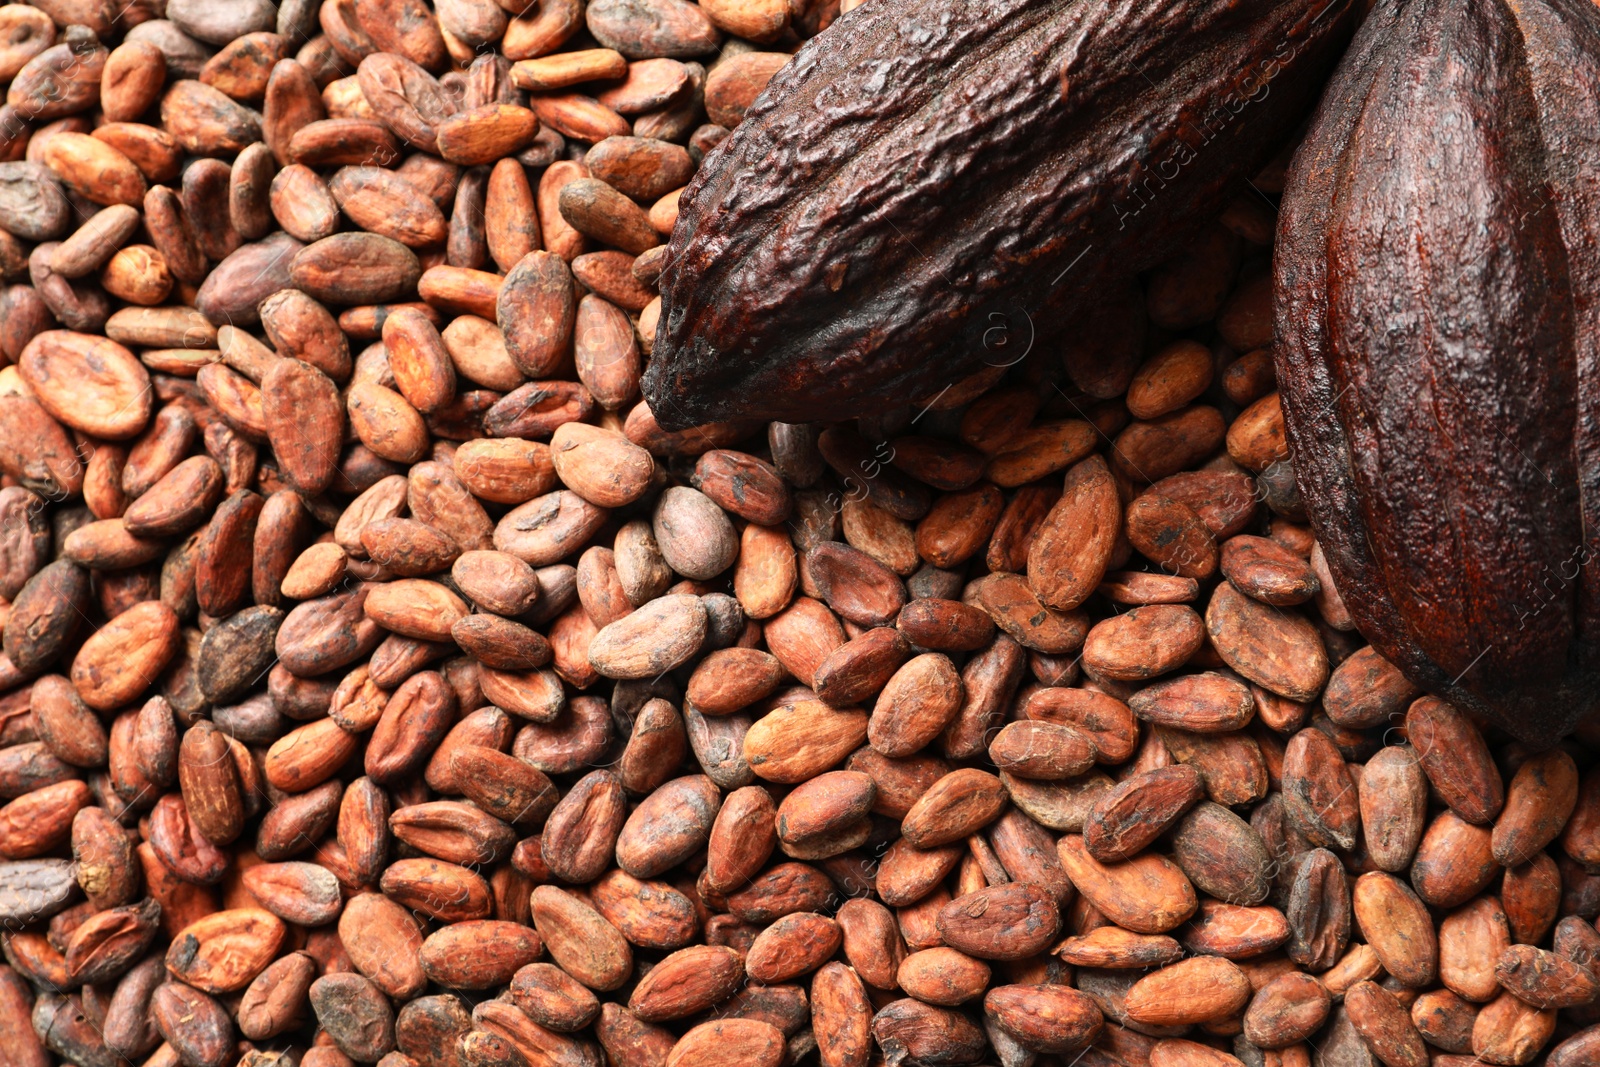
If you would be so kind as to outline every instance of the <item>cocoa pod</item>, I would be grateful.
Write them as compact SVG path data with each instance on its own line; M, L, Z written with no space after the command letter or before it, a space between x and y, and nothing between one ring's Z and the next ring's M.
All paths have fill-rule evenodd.
M1524 376L1475 359L1438 361L1447 318L1474 338L1473 351L1541 352L1535 378L1560 381L1586 327L1585 280L1568 272L1568 235L1594 217L1588 199L1561 199L1561 210L1547 210L1546 188L1562 197L1573 172L1526 161L1544 158L1536 147L1505 154L1498 146L1529 122L1555 132L1576 122L1545 61L1566 55L1589 71L1595 62L1586 44L1600 27L1591 10L1554 5L1461 11L1385 2L1363 22L1350 54L1333 79L1287 181L1276 268L1275 357L1297 477L1330 572L1352 618L1381 654L1424 689L1537 745L1552 741L1592 709L1598 668L1584 636L1594 624L1583 608L1551 600L1544 584L1559 566L1558 587L1593 582L1583 510L1573 493L1583 473L1572 444L1584 434L1572 391L1527 392ZM1450 100L1480 100L1484 118L1425 198L1412 198L1407 173L1430 154ZM1440 58L1465 39L1486 41L1527 39L1528 53L1485 48L1463 66L1438 60L1401 76L1384 62L1403 42L1432 41ZM1479 420L1481 443L1528 419L1542 430L1511 463L1440 437L1440 427L1459 419ZM1474 262L1489 245L1513 249L1504 267L1425 284L1417 247L1452 247L1454 262ZM1436 476L1382 469L1356 460L1351 427L1368 426L1362 451L1435 456L1445 463ZM1360 302L1362 293L1410 293L1373 318L1348 319L1333 290ZM1457 524L1482 501L1508 521L1457 535ZM1424 388L1441 420L1416 420L1400 415ZM1375 220L1412 217L1416 226L1403 242ZM1455 376L1423 383L1422 368L1438 364ZM1493 187L1498 195L1492 212L1469 191ZM1524 306L1530 310L1486 317L1479 309ZM1534 481L1512 471L1518 462L1540 471ZM1418 555L1411 545L1447 545L1439 553ZM1400 334L1390 327L1401 321L1426 324ZM1519 323L1514 337L1495 332L1508 320ZM1349 178L1356 182L1344 195L1328 195ZM1526 212L1530 224L1498 230ZM1382 163L1367 153L1384 144Z
M1006 119L989 125L984 144L1004 146L1011 131L1098 120L1130 96L1153 123L1170 109L1209 112L1236 91L1225 78L1200 76L1181 94L1169 89L1150 95L1149 83L1083 54L1052 53L1055 20L1074 18L1069 4L1028 28L1001 13L968 22L962 35L912 48L877 29L884 14L856 13L849 47L810 50L774 76L765 95L686 194L662 286L664 313L644 392L670 429L742 413L802 421L827 409L853 416L882 400L932 394L973 367L982 354L1004 366L1007 339L1025 347L1024 337L1069 305L1055 283L1069 266L1092 270L1114 260L1118 271L1136 271L1163 258L1190 233L1178 220L1207 216L1235 165L1252 166L1290 123L1342 43L1342 17L1303 18L1303 8L1275 9L1236 27L1218 24L1202 46L1187 34L1168 52L1164 27L1126 25L1162 69L1177 69L1185 55L1206 54L1208 73L1252 67L1286 39L1294 39L1290 61L1273 64L1278 90L1257 106L1257 121L1216 131L1231 147L1224 153L1183 148L1190 163L1182 188L1119 199L1002 197L1019 179L996 164L1004 152L953 150L951 166L928 170L926 194L943 203L938 191L954 180L973 190L984 211L961 209L919 218L919 233L879 243L867 239L873 225L859 212L833 214L801 248L785 249L756 236L780 231L784 214L805 190L870 186L870 164L826 150L860 135L852 120L821 118L811 102L821 94L850 90L857 73L881 61L942 70L954 56L977 56L1014 39L1043 42L1023 68L977 61L959 74ZM939 233L1023 234L1039 222L1053 235L1022 258L1006 253L988 263L984 288L955 299L944 276L967 269L958 253L946 265L925 259L912 248ZM1095 148L1069 162L1028 156L1024 173L1077 174L1085 189L1109 182L1136 189L1139 176L1160 163L1154 150L1100 153L1129 126L1119 123L1078 131L1074 143ZM904 318L888 329L879 315L851 318L853 276L895 277ZM811 332L819 322L835 323L834 345L860 352L861 368L846 377L824 370ZM877 143L917 152L936 152L898 112L873 118ZM780 312L755 323L741 314L743 288L757 279L764 296ZM1082 247L1066 236L1081 227L1122 237ZM904 85L903 108L927 99L933 85L911 80ZM748 177L769 166L786 178L754 185ZM821 168L799 161L818 151L833 161ZM949 310L937 327L925 311L937 303ZM1064 94L1055 75L1064 62L1070 69Z

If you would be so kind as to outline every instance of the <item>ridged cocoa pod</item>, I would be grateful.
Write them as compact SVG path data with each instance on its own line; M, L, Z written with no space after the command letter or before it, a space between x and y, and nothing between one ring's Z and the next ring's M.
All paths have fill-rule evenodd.
M802 47L686 189L661 283L662 314L643 390L663 428L676 429L738 414L797 420L854 415L928 395L982 364L1010 366L1033 345L1033 334L1075 321L1098 297L1064 278L1133 273L1154 265L1178 250L1297 122L1346 38L1346 0L1229 3L1197 0L1158 9L1130 0L1106 6L1082 0L1009 0L1001 5L860 7L842 17L826 43ZM967 122L938 117L956 99Z
M1460 4L1382 0L1369 15L1327 93L1287 179L1276 254L1277 375L1300 488L1335 584L1359 630L1415 683L1533 744L1545 744L1569 730L1600 698L1600 501L1589 489L1600 448L1589 389L1600 368L1600 280L1588 266L1600 201L1586 180L1600 162L1587 115L1600 97L1600 8L1579 0Z

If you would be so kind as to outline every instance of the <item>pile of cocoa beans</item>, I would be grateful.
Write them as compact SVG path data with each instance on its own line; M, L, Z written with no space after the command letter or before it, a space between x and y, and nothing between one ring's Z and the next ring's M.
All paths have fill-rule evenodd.
M0 7L0 424L0 921L0 1061L10 1067L781 1067L1067 1067L1400 1067L1600 1063L1600 722L1535 753L1418 691L1356 635L1304 518L1275 391L1268 261L1286 150L1184 254L1129 286L1107 283L1104 313L1075 333L1071 358L1130 368L1122 396L1094 401L1072 390L1059 351L999 337L981 374L849 425L723 423L666 433L638 398L679 191L801 40L828 31L838 0L437 0L41 0Z

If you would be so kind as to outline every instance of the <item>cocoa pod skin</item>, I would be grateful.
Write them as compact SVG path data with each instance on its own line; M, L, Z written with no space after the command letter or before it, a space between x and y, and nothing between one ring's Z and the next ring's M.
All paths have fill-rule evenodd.
M1344 3L1262 4L1243 11L1200 1L1177 22L1151 21L1143 8L1096 13L1142 42L1140 65L1077 40L1078 5L1062 2L1033 19L1021 6L954 16L955 32L907 42L893 28L906 13L862 6L845 17L849 44L805 47L771 79L764 94L684 192L661 286L663 311L643 392L667 430L742 414L802 421L822 414L853 415L912 396L930 395L987 359L1002 364L1038 325L1077 310L1058 282L1064 269L1138 271L1183 246L1193 229L1183 224L1220 207L1237 166L1248 172L1295 122L1347 36ZM1136 127L1176 128L1175 115L1208 113L1239 91L1222 72L1251 68L1273 62L1273 92L1253 104L1250 123L1229 123L1203 152L1188 147L1182 185L1141 196L1140 183L1171 152L1166 142L1106 151ZM913 118L937 86L962 84L990 120L953 140L935 138ZM884 185L877 154L838 151L859 141L867 127L884 160L903 154L923 160L915 180ZM873 94L864 83L878 68L903 70L892 110L864 109ZM923 205L903 240L876 227L914 202ZM1020 146L1051 143L1054 128L1073 130L1066 158ZM1187 85L1188 93L1151 88L1142 64L1164 71L1157 86ZM881 197L881 213L861 210L860 195L869 188ZM865 300L857 287L885 277L896 281ZM958 185L986 209L977 212L949 196ZM834 98L861 101L863 108L821 106ZM755 301L771 311L758 317L743 313ZM972 287L951 287L952 277L971 277ZM1092 231L1099 239L1082 244L1073 234ZM941 249L931 260L918 246ZM920 72L949 71L936 81Z
M1592 443L1579 397L1595 356L1594 278L1569 266L1572 247L1600 221L1600 202L1576 177L1596 164L1592 146L1577 154L1553 145L1584 124L1563 86L1572 78L1592 87L1600 73L1600 13L1577 2L1462 7L1385 1L1367 17L1325 95L1287 178L1275 263L1277 375L1298 484L1335 585L1358 629L1387 660L1428 691L1540 748L1567 731L1600 700L1595 504L1580 492ZM1463 99L1482 109L1469 136L1438 155L1440 136ZM1418 42L1427 42L1427 62L1405 64ZM1493 248L1493 267L1463 274ZM1450 265L1427 260L1430 250L1447 249ZM1470 441L1444 427L1473 425ZM1505 434L1521 443L1508 455L1500 446ZM1436 416L1415 418L1419 402Z

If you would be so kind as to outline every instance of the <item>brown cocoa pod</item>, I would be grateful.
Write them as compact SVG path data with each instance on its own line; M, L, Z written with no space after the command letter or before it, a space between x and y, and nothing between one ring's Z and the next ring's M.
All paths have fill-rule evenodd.
M884 358L875 360L872 375L846 383L835 378L824 381L797 345L805 334L805 322L834 320L837 315L821 310L839 299L818 275L816 281L792 282L782 306L803 315L791 325L765 324L759 338L752 339L747 322L737 322L746 354L734 360L721 355L710 338L731 337L735 323L722 310L741 304L729 288L722 299L705 300L713 292L722 292L733 265L753 256L759 261L779 262L754 244L730 254L725 248L714 264L704 251L724 235L746 232L753 219L777 219L782 209L777 201L752 202L732 214L715 208L727 194L726 179L701 183L696 199L685 206L675 263L663 276L665 338L671 343L662 349L646 379L646 393L660 410L671 411L678 425L690 425L740 409L799 422L810 415L815 403L836 399L854 406L843 409L850 415L867 409L876 397L905 396L908 381L935 382L929 394L974 366L978 355L989 351L984 342L997 343L996 334L978 336L995 325L984 316L988 305L976 300L963 302L957 311L963 326L941 338L930 332L924 336L936 342L935 366L927 367L923 342L908 341L922 327L907 325L906 348L877 339L862 339L867 351L884 348ZM780 120L792 107L795 114L811 114L805 101L837 77L791 66L773 78L767 99L787 101L782 107L754 109L715 161L731 175L755 158L767 159L772 139L766 124ZM1292 98L1314 85L1331 45L1322 36L1334 28L1325 25L1307 37L1285 82L1283 122L1288 120ZM908 248L885 259L879 255L872 269L899 277L910 292L933 288L942 273L934 268L920 273L913 265L919 260ZM1006 293L1007 307L1022 293L1022 304L1034 308L1046 297L1058 270L1024 271L996 287ZM1213 55L1238 55L1243 66L1264 41L1282 38L1258 25L1248 34L1220 34L1210 45ZM944 225L927 219L926 226L944 229L949 224L979 226L988 232L1034 220L1039 205L1031 204L1014 214L953 215ZM1206 212L1191 216L1200 204L1187 202L1189 196L1209 201L1209 177L1194 185L1185 197L1152 201L1158 213L1178 212L1171 217L1208 217ZM1025 110L1044 97L1030 81L1031 91L990 79L986 89L1009 107ZM1130 253L1138 262L1158 262L1170 250L1166 243L1144 240L1137 251L1100 246L1088 256L1111 255L1123 263ZM839 253L824 251L822 257L841 255L834 270L841 280L852 262L844 247L859 247L849 225L825 232L823 241L841 240ZM807 121L802 138L820 146L844 131L830 123ZM1064 239L1052 245L1048 256L1065 267L1084 251ZM934 66L941 64L942 47L965 53L970 44L949 42L931 48L924 61ZM1088 219L1085 206L1063 202L1052 207L1064 219ZM1137 208L1107 203L1099 207L1109 218L1126 216L1147 204L1142 200ZM965 180L981 182L1000 180L997 174L974 164ZM786 386L782 393L759 385L783 366ZM873 29L863 24L862 55L872 53ZM909 132L886 122L880 131L885 137L910 136ZM845 186L855 179L848 167L829 170ZM1181 226L1160 229L1180 243L1190 232ZM1255 156L1261 147L1240 143L1240 148ZM903 352L917 351L914 371ZM1049 32L1043 23L1035 31L1048 40ZM924 306L909 295L904 306ZM780 396L793 410L779 410ZM804 385L796 385L796 373L804 373ZM814 261L819 251L813 246L807 254ZM1054 233L1073 231L1077 221ZM1025 324L1003 320L1020 330ZM799 184L809 188L809 173ZM1273 126L1280 120L1275 116L1266 123ZM1262 147L1273 140L1264 136ZM695 296L689 293L692 278Z
M1356 622L1383 656L1432 693L1535 743L1552 741L1587 711L1590 666L1572 643L1587 622L1566 605L1528 626L1547 606L1540 582L1583 541L1579 516L1545 488L1570 484L1579 474L1563 443L1574 433L1570 408L1546 406L1492 373L1469 391L1445 384L1439 402L1464 415L1479 400L1491 421L1529 417L1553 428L1539 443L1558 464L1538 487L1487 474L1475 478L1463 456L1448 477L1391 479L1354 473L1348 429L1374 401L1363 385L1337 397L1333 381L1412 373L1441 337L1431 325L1396 348L1388 326L1402 316L1437 324L1437 309L1458 300L1517 303L1528 296L1521 272L1492 271L1439 289L1429 287L1365 323L1333 327L1334 309L1321 295L1344 283L1387 291L1414 267L1369 220L1415 210L1423 240L1456 248L1466 262L1483 236L1461 192L1492 183L1514 202L1543 203L1543 196L1481 156L1453 170L1450 180L1423 204L1391 184L1378 200L1364 193L1336 203L1324 194L1350 174L1372 138L1403 154L1432 139L1440 121L1439 102L1458 91L1485 101L1484 138L1515 127L1524 112L1552 129L1571 120L1540 66L1486 53L1467 67L1416 72L1431 85L1457 88L1425 93L1379 69L1394 40L1431 40L1445 45L1460 34L1530 33L1536 55L1563 54L1578 28L1523 12L1493 12L1461 24L1441 13L1393 5L1363 23L1346 64L1332 82L1287 187L1275 281L1283 297L1276 308L1278 377L1298 475L1335 583ZM1547 516L1513 554L1498 537L1451 539L1449 550L1425 560L1402 554L1400 529L1407 545L1442 537L1478 493L1515 514ZM1584 283L1566 279L1562 220L1541 211L1538 223L1515 234L1517 256L1551 286L1577 294ZM1474 600L1472 609L1443 619L1430 607L1442 601L1398 590L1438 590L1470 573L1511 594ZM1402 420L1373 425L1373 441L1390 450L1438 446L1437 424ZM1574 314L1564 298L1558 309L1540 302L1529 329L1559 334ZM1387 182L1407 166L1395 161L1361 170L1372 181ZM1343 248L1364 249L1348 275L1330 267ZM1405 517L1397 524L1370 524L1363 516L1381 513ZM1581 558L1565 566L1577 580L1588 573ZM1462 204L1462 212L1432 210L1445 201ZM1564 175L1529 180L1564 186Z

